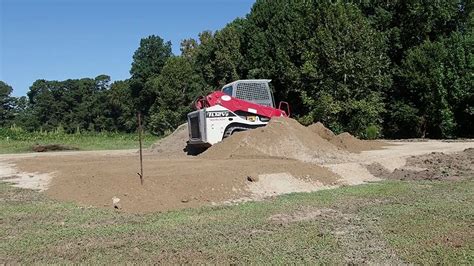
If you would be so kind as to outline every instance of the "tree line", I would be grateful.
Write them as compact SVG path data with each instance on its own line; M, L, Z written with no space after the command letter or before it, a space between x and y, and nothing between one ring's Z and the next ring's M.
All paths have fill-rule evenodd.
M64 128L67 132L84 131L119 131L130 132L136 130L136 115L139 111L145 118L145 127L155 134L165 134L185 121L194 99L236 79L259 78L271 79L276 100L288 101L296 118L305 125L319 120L336 132L348 131L362 137L377 135L392 138L423 137L439 138L472 137L474 132L474 67L473 2L465 0L397 0L389 1L375 0L329 1L307 0L257 0L245 18L238 18L216 32L202 31L197 39L192 38L181 41L181 55L173 55L170 43L155 35L143 38L133 56L129 79L111 82L108 76L60 81L37 80L31 86L26 97L11 97L11 87L4 82L0 82L0 126L18 125L29 130Z

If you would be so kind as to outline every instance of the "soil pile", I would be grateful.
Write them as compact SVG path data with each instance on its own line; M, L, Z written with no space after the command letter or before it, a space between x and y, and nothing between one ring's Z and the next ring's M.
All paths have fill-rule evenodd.
M59 151L78 150L80 150L79 149L75 147L58 144L54 144L42 145L37 144L32 147L31 150L35 152L40 152Z
M429 154L418 156L412 156L407 159L407 163L404 167L395 169L393 172L388 171L379 164L370 164L367 168L372 174L378 177L389 179L406 180L454 180L466 177L471 177L474 173L474 148L468 148L461 152L451 154L447 154L440 152L433 152Z
M278 117L271 120L267 126L252 130L237 133L221 142L214 145L199 157L210 159L235 158L250 158L273 157L291 159L295 159L306 162L310 162L323 163L331 161L337 161L341 159L345 156L345 152L341 150L295 120L288 118Z
M177 128L174 132L167 136L161 139L150 147L149 152L156 153L162 156L175 158L184 157L186 156L186 148L188 137L189 139L188 132L188 127L186 122Z
M383 146L387 146L389 144L379 141L361 140L353 136L347 132L342 133L336 136L332 131L324 126L321 122L318 122L309 126L308 125L308 129L317 134L324 139L330 142L334 145L344 150L354 153L358 153L362 151L381 149Z
M271 157L293 159L309 162L323 163L340 161L341 158L345 158L347 151L355 153L366 150L380 149L385 143L374 141L359 140L348 133L343 133L336 136L334 133L319 122L307 127L292 119L279 117L272 118L267 126L251 130L237 133L221 142L214 145L201 155L202 158L215 159L242 158L254 158ZM196 155L202 151L187 151L188 129L186 122L180 126L170 135L161 139L150 148L150 152L155 153L160 156L171 158L182 158L188 155Z
M362 151L381 149L384 146L389 145L379 141L361 140L357 138L346 132L345 132L336 136L329 141L336 146L353 153L359 153Z
M336 137L336 135L329 129L324 126L320 121L309 126L308 127L311 131L317 134L324 139L328 141L329 141Z

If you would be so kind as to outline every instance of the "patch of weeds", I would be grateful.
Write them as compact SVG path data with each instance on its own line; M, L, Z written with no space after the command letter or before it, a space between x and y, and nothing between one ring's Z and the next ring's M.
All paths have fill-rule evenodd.
M232 206L207 207L141 215L127 214L114 211L80 207L73 204L53 201L36 192L13 188L5 184L0 184L0 236L0 263L72 263L76 262L89 263L227 263L312 263L316 262L332 264L351 263L427 263L472 264L472 220L474 216L473 198L474 182L472 178L456 181L390 181L309 193L295 193L259 202L250 202Z

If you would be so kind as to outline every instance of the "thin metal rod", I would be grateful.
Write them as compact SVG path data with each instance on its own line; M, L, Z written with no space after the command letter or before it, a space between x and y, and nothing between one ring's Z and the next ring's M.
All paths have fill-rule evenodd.
M140 173L136 173L139 175L141 184L142 186L144 181L143 178L144 178L143 173L143 167L142 148L142 133L143 129L142 128L141 117L141 113L140 112L137 114L138 118L138 126L139 144L139 148L140 166Z

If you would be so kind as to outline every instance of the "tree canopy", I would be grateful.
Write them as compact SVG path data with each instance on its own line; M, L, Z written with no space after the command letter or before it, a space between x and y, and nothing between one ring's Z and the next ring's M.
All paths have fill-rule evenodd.
M362 137L368 137L369 131L379 136L398 138L411 137L449 138L456 137L472 137L474 132L474 65L473 2L464 0L429 1L413 0L318 1L314 0L257 0L247 17L235 19L218 31L202 31L197 39L188 38L181 42L181 55L173 55L170 42L154 35L143 38L133 56L130 72L130 79L111 83L109 76L60 81L36 80L29 89L28 99L11 97L11 86L0 82L0 127L15 123L32 130L62 127L69 132L77 130L104 130L133 131L136 127L136 115L139 111L145 118L145 128L156 134L165 134L185 121L192 102L198 96L217 89L224 84L238 79L257 78L271 79L276 100L284 100L290 103L295 117L305 124L321 121L336 132L348 131Z

